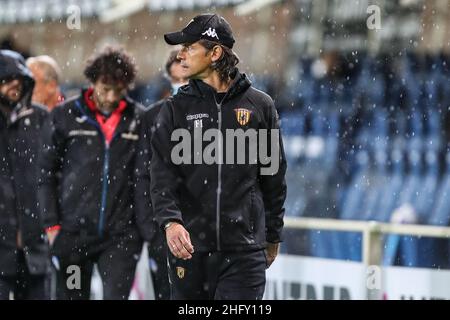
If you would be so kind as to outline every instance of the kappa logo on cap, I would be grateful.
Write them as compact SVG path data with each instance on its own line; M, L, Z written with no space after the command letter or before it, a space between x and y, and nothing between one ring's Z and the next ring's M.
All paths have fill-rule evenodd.
M217 34L215 28L211 28L211 27L206 30L206 31L202 33L202 35L206 35L205 34L210 37L219 39Z

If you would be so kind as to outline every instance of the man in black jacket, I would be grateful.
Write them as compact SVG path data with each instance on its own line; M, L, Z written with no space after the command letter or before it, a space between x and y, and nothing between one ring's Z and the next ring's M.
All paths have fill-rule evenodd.
M13 51L1 50L0 55L0 258L0 299L9 299L11 291L15 299L47 299L46 281L48 272L48 251L44 236L42 224L38 214L36 193L37 185L37 155L42 146L41 135L42 125L48 114L44 108L31 104L31 98L34 85L34 81L21 55Z
M135 176L136 182L135 203L137 214L138 225L144 238L148 243L150 271L156 300L166 300L170 298L170 291L167 270L167 258L164 233L159 228L155 220L152 208L150 196L150 184L151 178L150 173L151 147L150 143L152 134L155 130L155 121L158 114L167 99L163 99L149 106L143 116L138 151L136 157L136 167ZM181 86L187 84L187 80L184 78L180 60L177 58L178 50L174 50L170 54L165 66L167 76L172 86L172 93L175 94Z
M186 75L190 80L189 85L183 87L162 107L156 123L156 130L152 138L151 191L153 206L160 227L164 229L169 250L169 272L172 299L261 299L264 293L265 281L265 270L274 260L278 252L284 213L283 205L286 195L285 175L286 164L280 138L277 113L272 100L268 95L253 88L245 75L239 73L236 67L238 59L232 50L234 40L230 25L222 18L212 13L196 16L182 31L164 35L167 43L184 45L178 55Z
M135 154L142 107L126 96L129 85L135 80L136 70L133 59L123 50L109 47L88 61L84 74L92 84L90 88L82 91L81 95L69 100L51 112L44 136L45 147L39 162L41 169L41 186L39 190L39 201L58 277L57 284L57 295L59 299L89 299L91 277L94 263L97 264L103 284L103 299L127 299L133 282L136 265L142 247L142 243L136 223L133 201L133 173L135 161Z

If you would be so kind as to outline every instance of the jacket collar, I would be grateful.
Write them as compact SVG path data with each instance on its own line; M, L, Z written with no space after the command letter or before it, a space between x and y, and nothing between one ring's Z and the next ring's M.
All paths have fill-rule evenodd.
M9 108L7 107L0 107L0 112L1 116L5 119L8 126L13 124L15 123L22 118L32 114L33 112L34 114L34 109L30 106L23 104L19 102L10 112L6 112L5 108Z
M186 95L195 96L199 97L204 98L216 92L214 88L209 85L201 80L195 79L190 79L189 84L180 88L178 92L182 95ZM251 82L245 74L241 73L236 69L231 85L227 93L225 100L228 100L241 93L248 89L251 85Z
M121 120L118 125L116 129L116 133L120 133L125 132L134 131L136 127L136 119L135 115L136 103L130 97L126 96L122 99L126 101L127 107L123 111L121 115ZM95 114L89 107L86 103L84 98L85 94L88 89L82 89L81 94L78 99L78 103L76 103L81 110L82 116L79 120L83 119L83 116L86 116L96 123L97 123L96 119Z

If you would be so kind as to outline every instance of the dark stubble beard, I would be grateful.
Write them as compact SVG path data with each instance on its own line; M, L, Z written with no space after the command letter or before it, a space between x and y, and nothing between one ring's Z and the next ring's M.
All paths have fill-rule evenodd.
M18 103L19 103L20 99L16 100L18 101L13 101L11 100L7 97L1 94L0 95L0 105L4 106L6 108L11 110L15 108Z

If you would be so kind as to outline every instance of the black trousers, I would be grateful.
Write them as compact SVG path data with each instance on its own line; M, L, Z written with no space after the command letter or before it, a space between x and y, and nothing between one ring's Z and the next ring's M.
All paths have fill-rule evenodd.
M6 300L10 299L10 294L12 293L14 300L44 300L49 299L49 279L48 275L30 275L23 251L19 249L18 254L17 272L16 275L0 276L0 300Z
M148 250L150 261L150 272L154 289L155 295L156 300L170 300L170 288L168 275L167 260L167 246L164 233L160 232L161 233L156 234L153 241L148 246Z
M73 234L62 231L57 237L52 248L53 264L56 269L56 298L59 300L88 300L90 297L91 280L94 264L97 264L103 287L103 299L108 300L124 300L128 299L133 282L137 263L142 247L142 243L140 239L126 235L101 238L85 236L81 237L77 234Z
M263 296L266 282L265 273L267 266L267 261L264 249L259 251L241 252L213 252L207 253L199 252L195 252L192 258L188 260L177 259L169 251L169 276L171 287L171 299L178 300L186 300L190 299L199 300L209 299L220 300L261 300Z

